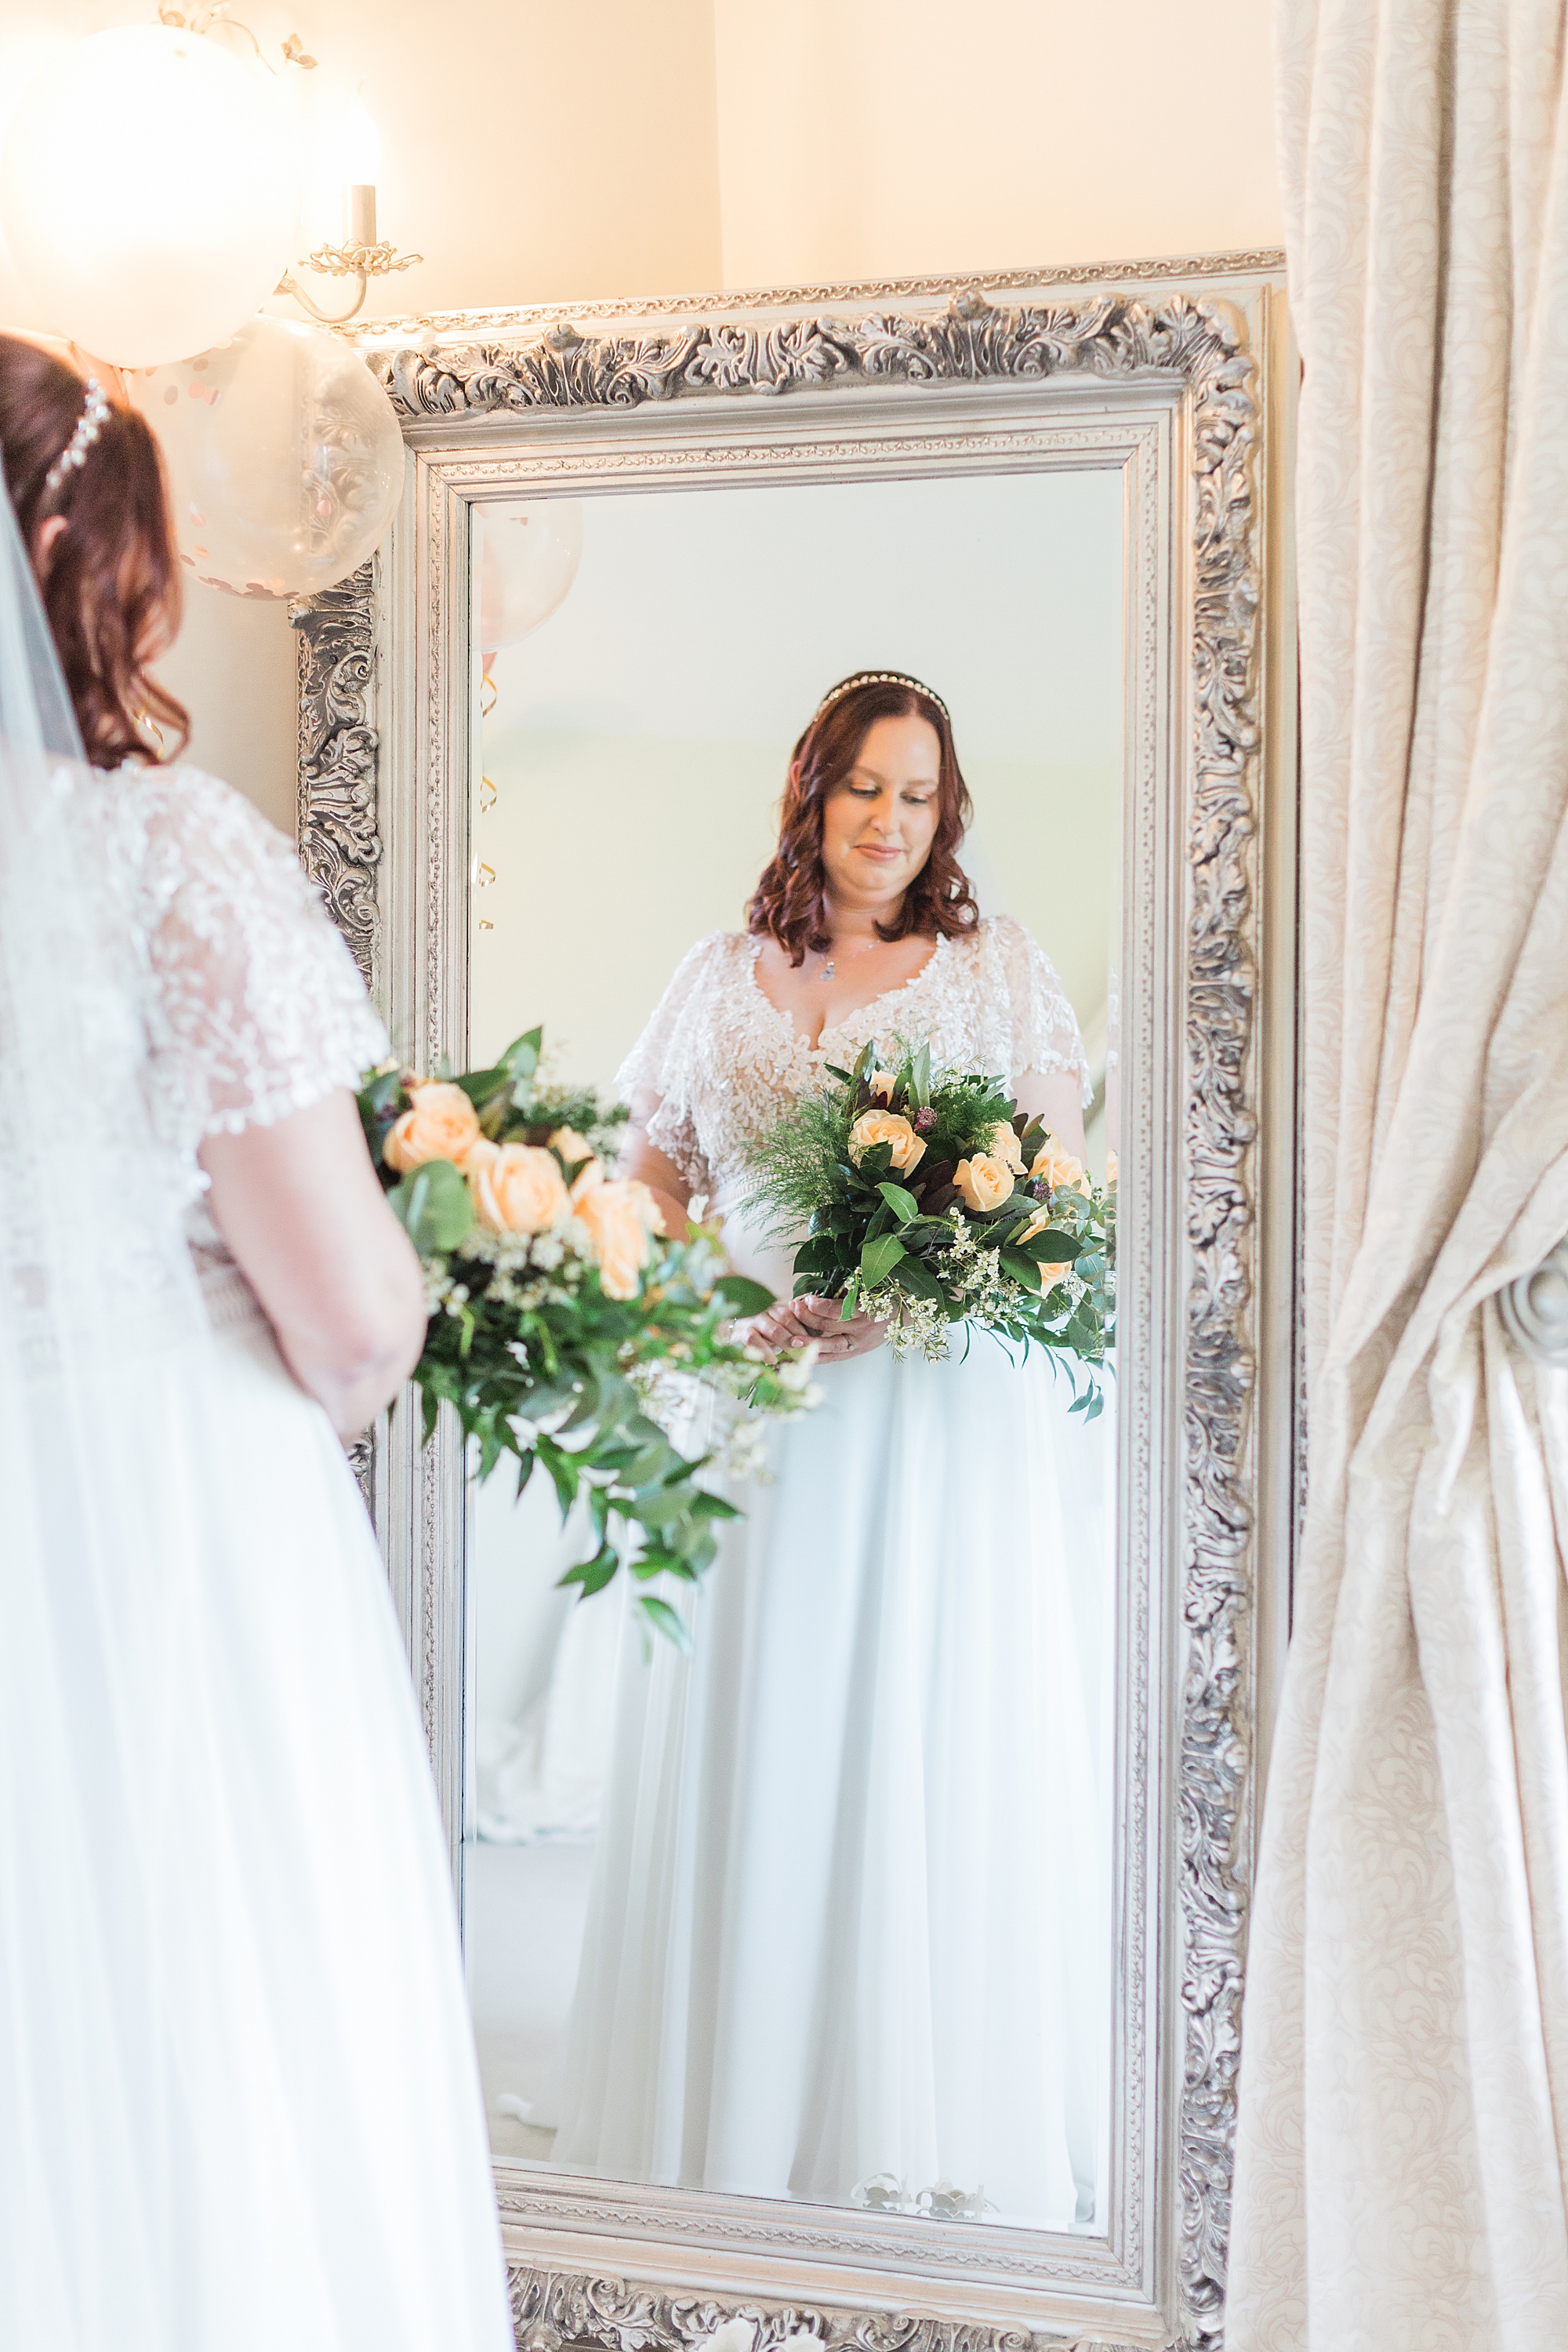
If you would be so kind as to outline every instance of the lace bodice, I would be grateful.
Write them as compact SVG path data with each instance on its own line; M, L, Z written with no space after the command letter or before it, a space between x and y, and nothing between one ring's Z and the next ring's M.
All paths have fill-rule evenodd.
M730 1200L743 1178L746 1147L776 1116L782 1101L813 1085L826 1062L846 1066L871 1038L889 1050L896 1038L931 1043L933 1064L1002 1073L1015 1085L1026 1074L1079 1073L1086 1104L1090 1098L1086 1059L1076 1017L1049 960L1024 927L1008 916L987 918L967 937L940 940L921 971L824 1031L818 1047L809 1046L791 1016L772 1004L758 984L755 967L762 942L743 933L718 932L699 942L686 955L616 1081L623 1096L645 1088L661 1098L647 1130L649 1141L670 1159L694 1191Z
M355 1087L363 1069L384 1055L388 1043L350 954L300 866L292 846L238 792L194 768L126 769L103 782L96 811L128 895L142 969L150 1108L159 1139L178 1162L193 1205L205 1189L195 1155L204 1136L275 1121L342 1086ZM191 1221L192 1242L211 1251L217 1239L197 1206Z

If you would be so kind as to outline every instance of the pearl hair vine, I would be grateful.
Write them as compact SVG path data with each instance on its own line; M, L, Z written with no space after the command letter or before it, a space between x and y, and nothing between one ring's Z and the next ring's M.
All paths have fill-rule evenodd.
M951 715L942 698L920 680L902 673L879 672L863 672L851 677L834 688L823 698L815 716L818 719L837 699L853 690L870 685L890 684L906 688L922 696L939 709L951 725Z
M68 445L45 475L44 494L49 496L60 487L68 473L81 467L88 450L98 439L111 413L110 404L98 380L91 376L87 379L85 407Z

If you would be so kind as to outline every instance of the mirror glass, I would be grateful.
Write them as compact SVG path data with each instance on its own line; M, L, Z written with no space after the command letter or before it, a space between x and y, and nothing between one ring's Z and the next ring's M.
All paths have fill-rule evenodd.
M626 1578L581 1604L556 1581L585 1547L540 1477L519 1503L505 1470L472 1496L468 1559L468 1798L462 1883L469 1976L494 2151L514 2164L900 2214L914 2223L1089 2231L1105 2226L1113 1973L1116 1379L1109 1363L1100 1416L1074 1415L1068 1374L1037 1351L1019 1365L984 1333L936 1367L880 1354L820 1369L816 1411L773 1433L772 1480L731 1488L742 1507L690 1611L691 1655L647 1640L625 1607ZM553 1074L607 1092L693 942L744 929L795 742L836 681L882 667L923 679L946 704L975 816L960 853L990 937L1015 944L973 986L1027 991L1034 940L1050 961L1082 1036L1088 1168L1102 1182L1115 1145L1124 662L1122 475L1064 469L595 495L477 511L474 599L479 702L472 837L470 1062L542 1023ZM749 1087L761 1062L782 1087L801 1069L792 1016L749 996L767 977L739 942L703 967L697 1013ZM948 940L877 1023L918 1045L972 949Z

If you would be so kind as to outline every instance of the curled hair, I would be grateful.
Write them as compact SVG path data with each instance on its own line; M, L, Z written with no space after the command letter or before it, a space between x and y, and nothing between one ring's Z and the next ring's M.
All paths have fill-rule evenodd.
M39 530L57 513L67 519L46 560L39 589L89 762L110 769L132 755L150 756L145 727L172 738L159 756L176 757L189 740L188 716L182 705L148 674L147 664L161 656L178 629L181 585L159 449L142 416L113 404L97 439L52 490L45 478L72 439L86 400L84 382L72 369L29 341L0 334L0 460L25 546L37 562Z
M979 908L955 855L973 812L958 762L950 719L935 698L910 684L870 680L837 692L821 707L795 747L782 804L778 845L747 908L749 930L773 939L798 967L808 950L825 954L832 943L825 924L826 881L821 856L826 803L847 782L870 727L881 718L916 716L928 721L938 735L940 752L937 825L926 863L909 887L894 920L875 926L879 936L889 942L912 935L953 937L975 927Z

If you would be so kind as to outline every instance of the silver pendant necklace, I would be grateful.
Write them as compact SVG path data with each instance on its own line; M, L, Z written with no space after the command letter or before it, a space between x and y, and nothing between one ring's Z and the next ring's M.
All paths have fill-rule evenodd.
M821 969L820 976L826 981L830 982L836 977L837 966L837 949L832 949ZM873 939L863 942L855 952L864 955L873 950L879 942Z

